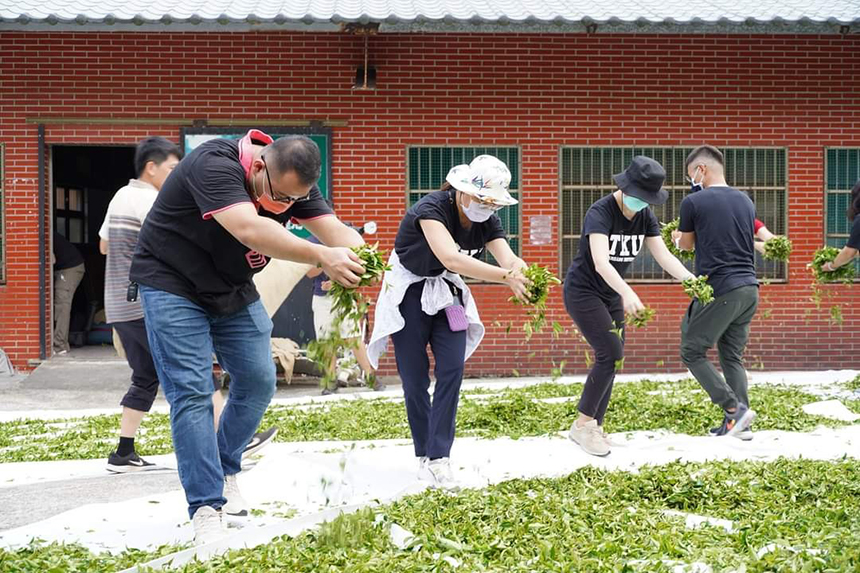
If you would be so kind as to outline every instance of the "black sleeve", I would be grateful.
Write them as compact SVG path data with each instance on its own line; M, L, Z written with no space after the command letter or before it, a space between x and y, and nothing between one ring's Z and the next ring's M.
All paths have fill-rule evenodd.
M644 210L646 213L646 222L645 237L661 236L660 226L656 216L653 211L649 208Z
M447 228L449 224L449 219L448 214L450 210L447 193L441 195L429 195L421 200L412 208L415 216L416 226L420 228L419 220L423 219L435 220L444 224Z
M484 223L485 227L484 233L485 237L485 244L493 240L501 238L503 239L507 239L507 234L504 229L500 219L495 213Z
M605 210L593 205L587 212L584 220L582 233L585 237L594 234L603 234L608 236L612 234L612 219L611 214L607 213Z
M682 201L680 207L680 219L679 230L682 232L694 232L694 224L695 208L691 199L691 196L687 196Z
M252 202L245 185L244 171L241 165L235 159L219 152L214 151L196 158L196 162L189 170L186 183L192 197L203 217L207 219L215 213L237 204Z
M848 240L846 244L849 247L860 250L860 215L856 215L854 219L850 235Z
M293 218L299 220L306 220L334 214L332 210L328 205L322 195L318 187L315 184L311 189L308 199L294 203L290 209L285 213L286 219Z

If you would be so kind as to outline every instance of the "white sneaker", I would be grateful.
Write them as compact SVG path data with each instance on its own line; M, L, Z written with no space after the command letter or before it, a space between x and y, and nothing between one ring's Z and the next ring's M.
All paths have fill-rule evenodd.
M418 457L418 476L419 480L427 480L427 472L426 465L429 459L425 456Z
M419 470L419 479L430 482L431 487L435 487L447 489L459 489L459 484L455 479L452 473L449 458L440 458L431 460L425 459L425 461Z
M569 433L569 438L580 446L586 453L597 456L605 456L609 454L611 450L607 440L603 436L602 432L598 426L596 420L592 420L579 427L576 420L572 423Z
M600 433L607 445L610 448L618 444L613 442L609 434L604 431L604 427L601 425L598 426Z
M226 504L222 507L223 512L232 516L247 516L249 513L249 506L242 496L238 486L237 479L237 474L224 476L224 486L223 495L227 500Z
M195 534L194 539L195 545L204 545L218 540L226 536L227 532L222 524L222 516L221 512L209 506L201 506L195 512L192 519Z

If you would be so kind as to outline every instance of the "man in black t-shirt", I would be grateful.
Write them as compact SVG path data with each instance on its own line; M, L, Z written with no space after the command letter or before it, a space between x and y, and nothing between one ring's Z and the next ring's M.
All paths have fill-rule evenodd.
M684 198L680 206L679 247L685 250L696 249L696 274L708 276L708 282L714 291L715 300L707 305L692 301L681 325L682 342L681 351L682 360L709 395L712 401L724 409L724 418L721 426L711 431L716 436L728 435L750 440L753 434L748 429L756 413L749 409L746 372L743 363L743 354L749 335L749 326L758 306L758 283L756 277L754 247L755 207L745 193L728 186L725 180L723 154L715 147L704 145L693 150L686 159L686 170L693 185L703 185L703 189ZM708 361L706 354L716 343L723 375Z
M58 354L66 354L70 349L68 341L72 302L76 291L85 273L84 260L80 252L62 235L54 230L53 235L53 248L52 257L54 273L54 316L55 326L53 336L53 353Z
M151 350L170 407L172 431L180 478L186 494L197 543L208 543L224 534L220 510L232 515L248 515L248 508L239 491L236 480L243 451L256 430L275 390L275 370L270 347L272 325L251 278L268 264L271 257L318 265L335 281L347 287L356 286L363 271L359 258L348 248L364 243L359 234L341 223L326 204L315 184L320 175L320 151L310 139L299 135L274 140L260 131L252 130L238 141L218 139L205 142L183 159L166 180L141 229L130 273L131 280L139 284ZM213 429L211 373L213 348L221 365L231 376L229 399L220 420L217 436ZM283 225L292 218L304 224L323 244L314 244L293 235Z

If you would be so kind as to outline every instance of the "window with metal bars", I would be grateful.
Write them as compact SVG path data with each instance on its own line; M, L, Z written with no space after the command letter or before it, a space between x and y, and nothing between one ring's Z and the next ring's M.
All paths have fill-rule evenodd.
M5 174L4 170L5 166L5 144L0 143L0 284L6 284L6 245L5 208Z
M850 203L850 191L860 178L860 148L830 148L825 150L825 240L827 245L836 247L841 249L846 243L851 231L852 222L847 219L847 210ZM860 261L855 259L855 264L860 276Z
M470 163L476 156L487 154L498 158L507 165L511 173L510 194L516 199L520 200L520 151L518 147L409 147L407 151L407 208L411 207L427 193L440 189L450 169L457 165ZM514 253L520 255L521 231L520 203L500 209L497 213L506 232L509 244ZM481 260L496 264L491 254L486 250Z
M664 186L670 194L666 205L651 207L661 223L668 223L679 216L681 200L690 192L690 185L685 179L684 162L692 147L562 147L560 155L560 219L561 223L560 244L560 261L562 272L566 271L578 251L584 217L591 204L605 195L616 190L611 175L622 172L636 155L644 155L658 161L666 169L667 177ZM726 177L728 184L748 193L756 206L757 215L774 234L785 234L787 229L787 179L786 150L782 148L723 148L726 165ZM627 280L639 282L660 282L672 280L661 268L645 246L627 272ZM785 263L765 260L756 252L757 275L761 279L784 281L787 275ZM693 270L693 261L688 261L687 267Z

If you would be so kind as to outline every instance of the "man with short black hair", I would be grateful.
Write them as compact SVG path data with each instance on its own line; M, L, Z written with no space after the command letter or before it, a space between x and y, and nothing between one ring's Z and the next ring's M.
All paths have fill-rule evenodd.
M315 143L305 136L289 136L276 141L262 131L252 130L239 140L213 139L202 144L181 161L160 192L142 228L131 268L131 280L139 283L150 344L160 380L171 407L171 425L178 466L198 544L208 543L224 535L220 510L236 515L249 513L237 483L242 451L252 438L275 390L275 370L270 347L272 325L251 278L275 258L317 265L335 281L347 287L356 287L364 270L357 255L348 248L364 243L360 235L337 220L315 184L320 174L321 158ZM211 376L213 347L219 363L231 376L230 393L217 434L212 430ZM292 235L283 225L291 219L298 220L323 242L317 245Z
M164 182L180 160L180 151L174 143L162 137L150 137L141 141L136 147L134 159L136 178L117 191L110 202L100 232L99 251L107 257L105 271L105 319L115 330L121 342L129 365L132 369L132 384L121 401L122 411L119 443L117 449L109 455L107 469L113 472L122 473L152 469L155 465L141 458L135 450L134 438L145 415L151 408L158 392L158 379L148 343L143 311L140 302L127 300L130 265L141 227Z
M696 250L696 274L708 276L708 283L714 290L715 300L706 306L693 299L681 325L681 359L709 395L712 401L724 409L723 423L711 432L718 436L728 435L746 439L752 439L752 433L748 429L756 413L749 408L746 372L743 363L743 354L749 335L749 325L756 311L758 302L758 283L756 277L754 247L755 207L746 194L728 185L725 179L723 154L710 144L695 148L688 156L685 165L692 186L703 186L701 191L689 195L681 202L679 229L676 234L681 250ZM724 378L708 360L706 354L716 343Z

